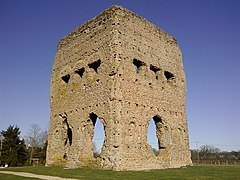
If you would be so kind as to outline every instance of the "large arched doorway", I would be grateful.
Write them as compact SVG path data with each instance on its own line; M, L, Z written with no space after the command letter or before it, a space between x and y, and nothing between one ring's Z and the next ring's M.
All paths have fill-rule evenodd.
M101 153L102 148L104 143L105 135L105 129L103 124L97 115L93 113L90 114L90 119L92 120L94 128L94 134L92 140L93 147L93 151L94 157L98 157Z
M152 148L153 151L155 155L158 155L160 151L160 145L159 138L157 132L158 132L157 130L159 127L159 123L162 123L162 121L160 117L161 116L155 115L157 116L152 117L149 122L148 126L147 137L147 141Z

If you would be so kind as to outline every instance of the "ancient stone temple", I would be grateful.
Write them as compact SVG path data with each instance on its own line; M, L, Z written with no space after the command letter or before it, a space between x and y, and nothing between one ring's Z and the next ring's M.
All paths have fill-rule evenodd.
M59 165L72 168L86 166L117 170L136 170L170 168L185 166L191 164L188 139L188 133L185 104L186 92L186 83L182 60L181 50L174 38L145 19L124 8L117 6L112 6L93 19L85 23L73 31L59 42L52 73L50 94L51 102L51 113L46 166ZM96 121L101 121L104 127L105 137L100 157L94 157L92 140ZM151 120L155 122L159 153L154 153L151 146L147 141L147 135L148 125Z

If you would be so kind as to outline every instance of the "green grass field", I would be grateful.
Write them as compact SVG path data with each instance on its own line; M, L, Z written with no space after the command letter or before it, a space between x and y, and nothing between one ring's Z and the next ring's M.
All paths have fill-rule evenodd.
M98 170L88 169L84 168L72 169L64 169L60 167L45 167L41 166L33 167L24 167L10 168L0 169L0 170L17 171L21 171L28 172L36 174L49 175L69 178L84 179L128 179L132 180L137 179L179 179L197 179L195 180L215 179L240 180L240 166L210 166L193 166L184 168L174 169L155 170L147 171L124 171ZM34 178L16 177L18 176L0 174L0 179L30 179Z

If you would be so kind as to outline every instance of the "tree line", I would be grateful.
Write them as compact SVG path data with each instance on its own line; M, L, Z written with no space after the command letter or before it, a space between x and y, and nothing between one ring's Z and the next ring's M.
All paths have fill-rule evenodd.
M0 166L11 167L17 166L36 165L45 164L46 157L47 139L47 130L44 130L40 128L40 126L36 124L32 124L30 129L26 136L23 138L20 137L21 132L19 127L12 125L9 126L6 130L2 130L0 133Z
M231 164L235 165L240 164L240 150L238 151L232 151L230 152L226 151L222 151L218 148L213 147L215 146L209 145L204 145L200 146L199 150L191 150L191 158L193 163L198 164Z

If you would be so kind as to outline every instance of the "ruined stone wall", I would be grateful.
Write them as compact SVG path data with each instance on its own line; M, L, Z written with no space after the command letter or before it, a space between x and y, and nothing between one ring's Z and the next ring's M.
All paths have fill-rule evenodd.
M61 165L71 167L91 166L95 164L105 169L126 170L159 169L159 168L178 167L191 164L188 141L188 133L185 108L186 86L181 54L180 50L175 39L168 34L139 16L119 6L113 6L92 20L84 24L62 39L59 43L52 72L51 87L51 115L49 141L47 152L47 165ZM100 158L94 158L92 140L97 116L103 124L105 132L105 139ZM151 118L155 121L160 153L156 156L153 152L151 147L147 142L147 129Z

